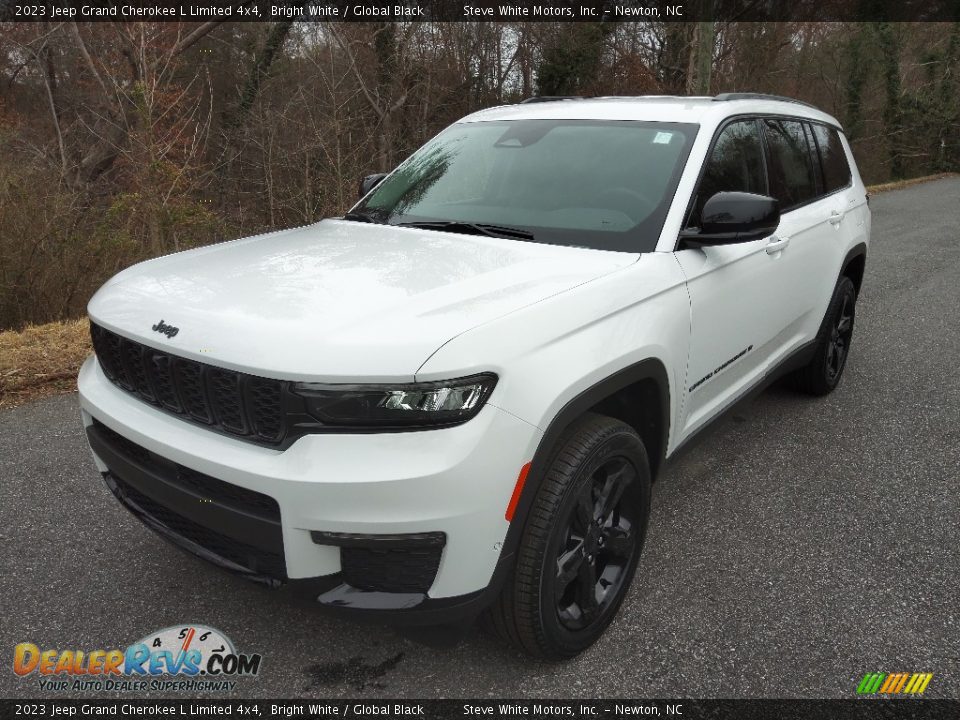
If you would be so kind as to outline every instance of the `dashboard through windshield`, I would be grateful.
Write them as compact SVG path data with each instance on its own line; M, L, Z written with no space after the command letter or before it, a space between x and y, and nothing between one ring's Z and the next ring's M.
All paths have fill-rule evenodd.
M460 123L449 127L406 160L346 216L380 223L508 237L521 240L629 252L646 252L654 249L698 128L696 124L635 121L562 120L525 119Z

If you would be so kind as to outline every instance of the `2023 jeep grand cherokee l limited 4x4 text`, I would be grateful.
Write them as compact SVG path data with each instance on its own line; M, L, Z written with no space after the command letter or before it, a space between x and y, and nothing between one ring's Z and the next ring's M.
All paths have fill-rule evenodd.
M306 588L322 607L411 623L450 623L479 616L524 651L546 658L570 657L590 645L610 623L630 584L646 533L652 482L665 459L739 397L787 370L801 389L823 395L836 387L847 359L870 230L866 193L837 120L802 103L748 94L710 98L606 98L527 103L478 112L447 128L388 175L365 178L362 199L344 218L175 254L130 267L105 284L89 303L95 352L79 373L82 414L97 466L117 499L166 539L221 566L265 583Z

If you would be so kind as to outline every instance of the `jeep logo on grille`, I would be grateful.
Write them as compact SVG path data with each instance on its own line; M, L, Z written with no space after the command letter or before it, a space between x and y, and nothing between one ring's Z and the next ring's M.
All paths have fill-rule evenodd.
M158 323L152 326L153 330L166 335L169 338L173 338L179 332L179 328L166 324L162 318Z

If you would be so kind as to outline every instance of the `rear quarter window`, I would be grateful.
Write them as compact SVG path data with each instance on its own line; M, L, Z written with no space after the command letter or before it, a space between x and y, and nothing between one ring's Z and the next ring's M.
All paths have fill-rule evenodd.
M848 186L851 181L851 171L838 130L819 124L814 123L810 125L818 148L824 181L824 193L828 194Z

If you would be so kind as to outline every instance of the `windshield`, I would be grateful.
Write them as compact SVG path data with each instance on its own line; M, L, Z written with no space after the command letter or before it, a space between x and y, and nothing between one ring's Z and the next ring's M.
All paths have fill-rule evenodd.
M694 124L628 121L522 120L454 124L411 156L348 215L393 225L411 224L430 229L461 231L465 228L531 241L639 253L654 249L698 126Z

